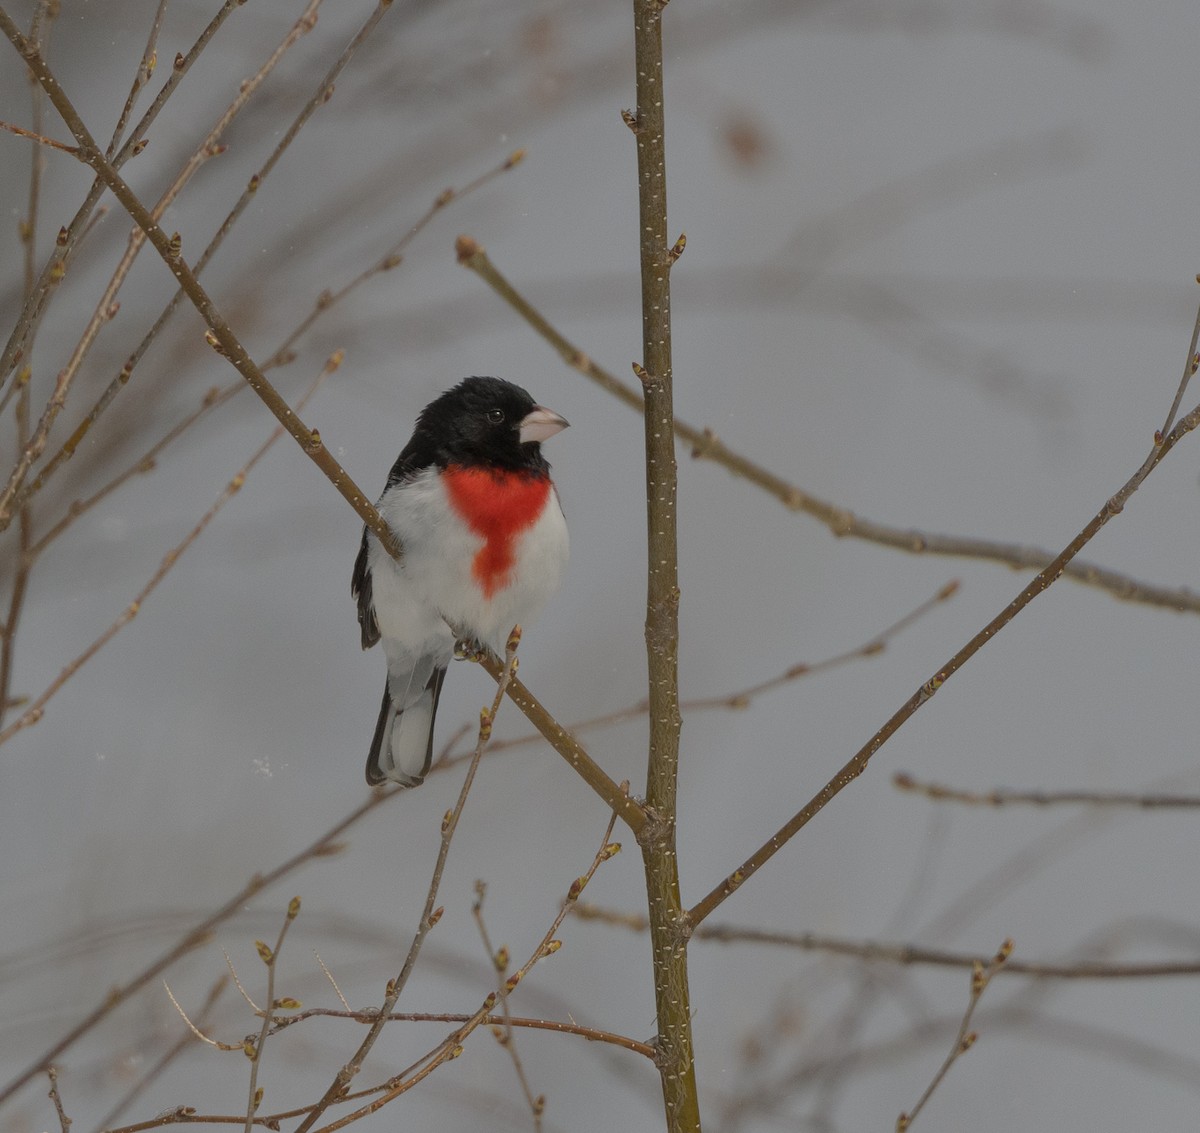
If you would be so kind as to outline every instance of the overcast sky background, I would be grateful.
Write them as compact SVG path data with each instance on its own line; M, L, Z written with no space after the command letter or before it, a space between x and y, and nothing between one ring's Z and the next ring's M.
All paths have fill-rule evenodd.
M905 527L1061 548L1139 465L1171 404L1198 302L1195 5L984 1L674 3L665 15L670 229L689 238L673 276L676 410L800 487L866 517ZM424 403L467 373L514 379L573 424L546 446L573 535L567 583L522 645L522 676L561 721L617 710L644 696L644 492L639 418L572 371L453 256L454 236L468 232L571 341L622 377L640 355L635 146L618 113L635 102L628 4L396 2L204 277L252 353L266 357L326 288L340 287L395 242L446 185L461 186L524 146L525 163L436 218L395 269L325 315L277 381L293 397L337 347L347 359L304 415L359 484L375 494ZM0 755L0 1075L6 1081L194 922L360 804L384 661L360 649L349 585L359 520L290 440L283 440L125 630ZM982 651L880 753L867 772L713 917L717 922L990 953L1007 936L1022 960L1195 959L1200 943L1196 824L1190 813L957 808L895 791L893 772L963 787L1200 792L1196 745L1199 621L1061 581ZM955 578L962 589L873 658L789 684L742 711L685 715L678 841L685 902L694 903L808 800L916 688L1016 594L1028 576L994 565L912 556L832 535L724 470L681 454L679 502L683 696L725 694L864 643ZM969 991L966 972L873 968L783 949L695 942L690 950L698 1069L707 1128L890 1129L949 1051ZM991 986L973 1022L981 1037L921 1115L929 1130L1191 1128L1200 1092L1200 984L1195 980L1034 985L1011 977ZM293 893L305 903L282 956L279 993L337 1007L314 947L354 1005L374 1005L408 949L459 770L395 799L352 830L346 847L263 894L167 976L182 1003L197 1008L229 953L253 994L263 985L253 939L272 939ZM488 881L488 931L523 961L599 844L607 816L593 794L543 745L488 758L473 791L440 894L446 909L401 1008L473 1011L493 980L470 915L475 878ZM78 522L38 563L21 626L15 692L34 696L117 616L272 427L269 412L247 392L210 416L146 475ZM79 455L40 497L42 529L231 376L185 308ZM166 218L193 258L372 5L341 0L295 49ZM647 942L622 928L568 921L562 951L538 966L512 1008L648 1038L655 1028ZM517 1043L550 1132L661 1128L657 1074L637 1055L558 1036L520 1033ZM179 91L128 178L150 200L304 6L292 1L239 8ZM1197 587L1198 440L1180 445L1084 556L1151 583ZM50 59L97 135L106 137L126 95L154 4L65 2ZM63 1058L62 1094L77 1131L89 1130L183 1026L157 983ZM505 1052L478 1033L462 1058L361 1128L528 1129L532 1124ZM50 388L123 246L130 223L111 200L38 339L35 388ZM268 1112L317 1096L359 1041L354 1024L317 1019L270 1043L260 1077ZM70 399L52 450L125 360L170 292L163 265L144 252ZM245 1058L195 1048L131 1108L128 1122L182 1103L226 1113L245 1107ZM0 136L4 333L19 303L28 146ZM587 748L614 778L644 784L644 722L586 734ZM50 156L39 240L44 254L91 182L82 168ZM643 911L641 864L631 837L602 869L587 897L625 912ZM359 1081L379 1082L435 1044L447 1026L386 1030ZM472 720L494 686L466 664L448 675L438 739ZM152 91L217 5L182 0L168 7ZM8 47L0 72L0 118L28 124L28 88ZM54 1123L40 1080L9 1105L4 1128L42 1130ZM228 1042L258 1029L245 1003L227 995L211 1029ZM863 1050L852 1072L824 1080L812 1065ZM508 704L497 734L528 730ZM5 5L25 25L31 3Z

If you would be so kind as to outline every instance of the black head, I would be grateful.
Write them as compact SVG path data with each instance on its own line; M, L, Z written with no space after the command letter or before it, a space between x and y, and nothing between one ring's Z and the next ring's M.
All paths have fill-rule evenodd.
M436 399L420 413L412 440L405 451L409 459L421 464L436 463L440 468L453 464L490 465L517 470L545 471L549 467L540 453L540 442L567 426L567 422L556 414L538 405L523 388L494 377L469 377Z

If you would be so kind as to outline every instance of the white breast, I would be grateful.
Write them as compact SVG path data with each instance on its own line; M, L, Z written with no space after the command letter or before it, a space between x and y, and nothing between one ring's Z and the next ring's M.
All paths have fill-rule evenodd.
M569 542L565 522L555 491L539 519L516 538L514 564L505 586L486 599L472 574L472 566L483 542L454 512L437 472L431 468L400 488L385 493L378 503L382 515L401 540L405 554L398 565L371 536L370 549L374 607L385 650L391 660L434 652L450 657L454 636L446 622L500 652L514 623L527 627L560 583L568 558Z

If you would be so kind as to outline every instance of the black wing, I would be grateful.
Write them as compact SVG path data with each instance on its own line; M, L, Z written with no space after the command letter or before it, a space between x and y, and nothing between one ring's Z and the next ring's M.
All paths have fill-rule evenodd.
M364 526L362 539L352 578L352 593L358 600L358 619L361 631L362 649L369 649L381 639L373 603L372 577L369 565L369 529ZM389 473L385 491L413 477L424 467L435 462L427 439L418 431L403 449Z
M352 580L352 593L358 600L358 620L360 625L362 649L368 649L379 641L380 635L373 604L373 594L372 577L369 565L369 530L364 526L360 549L355 563Z

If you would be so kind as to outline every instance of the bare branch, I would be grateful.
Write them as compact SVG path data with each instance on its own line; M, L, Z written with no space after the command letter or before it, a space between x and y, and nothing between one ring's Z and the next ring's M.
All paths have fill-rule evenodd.
M824 953L864 961L899 965L971 969L978 964L987 964L991 958L985 955L947 951L910 944L892 944L827 936L813 933L794 933L729 924L706 925L697 928L692 938L715 943L761 945ZM1042 979L1087 981L1132 980L1200 976L1200 960L1117 963L1083 960L1071 962L1029 961L1010 960L999 972L1003 975ZM645 915L626 912L580 903L575 914L582 919L642 932L649 928Z
M955 1061L973 1047L977 1037L976 1033L970 1030L970 1024L976 1008L991 979L1003 966L1011 954L1013 947L1012 940L1006 940L987 966L976 964L972 972L970 999L954 1043L949 1054L914 1107L897 1118L896 1133L905 1133L943 1080Z
M1116 807L1155 810L1191 809L1200 808L1200 796L1071 790L1059 791L1023 791L996 789L985 792L975 792L933 783L920 783L905 773L897 773L893 778L893 785L901 790L922 795L934 801L950 801L969 805L999 807L1013 805L1029 805L1043 807L1068 804L1098 807Z

